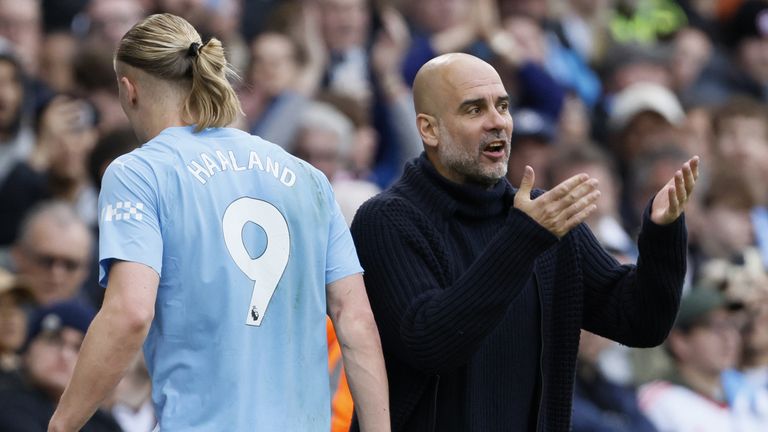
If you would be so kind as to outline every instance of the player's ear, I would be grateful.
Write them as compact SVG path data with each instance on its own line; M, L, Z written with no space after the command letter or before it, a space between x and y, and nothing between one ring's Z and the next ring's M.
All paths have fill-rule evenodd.
M131 106L135 106L137 102L137 96L138 98L137 89L135 83L130 79L124 75L118 77L118 83L120 96L124 103L127 103Z

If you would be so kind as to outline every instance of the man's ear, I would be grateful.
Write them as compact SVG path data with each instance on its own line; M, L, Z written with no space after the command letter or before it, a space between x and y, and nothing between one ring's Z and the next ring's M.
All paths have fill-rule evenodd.
M124 76L119 77L118 82L120 89L121 94L124 95L125 101L132 106L136 106L138 95L137 89L133 81L131 81L128 77Z
M421 136L423 143L429 148L435 149L438 144L438 137L439 133L438 129L437 118L428 114L420 113L416 117L417 124L417 128Z

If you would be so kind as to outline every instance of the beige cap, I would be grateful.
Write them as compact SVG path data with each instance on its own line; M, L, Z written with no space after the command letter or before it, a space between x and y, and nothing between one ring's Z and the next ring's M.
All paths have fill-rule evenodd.
M615 131L623 129L637 114L647 111L658 113L671 124L678 125L682 123L685 118L685 113L678 99L672 91L660 84L647 82L640 82L631 85L616 94L610 110L609 121L610 128Z

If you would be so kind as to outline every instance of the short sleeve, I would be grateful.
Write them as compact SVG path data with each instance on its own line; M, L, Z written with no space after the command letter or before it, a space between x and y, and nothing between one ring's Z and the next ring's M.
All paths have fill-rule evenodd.
M111 263L115 260L136 262L149 266L161 275L163 248L158 209L157 194L158 187L155 174L150 165L130 154L119 158L110 165L105 173L99 198L99 283L106 288Z
M359 261L351 234L339 206L334 197L333 193L328 184L329 202L329 206L331 213L326 268L326 285L348 276L364 272Z

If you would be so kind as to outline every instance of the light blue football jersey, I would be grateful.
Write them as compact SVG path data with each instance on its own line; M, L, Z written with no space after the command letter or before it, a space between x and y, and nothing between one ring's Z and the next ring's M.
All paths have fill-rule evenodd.
M142 263L156 270L160 276L155 316L143 349L153 384L153 398L162 431L328 431L330 427L330 400L325 319L326 311L326 284L361 271L354 245L327 180L319 171L275 145L241 131L229 128L209 129L193 135L191 126L168 128L140 148L115 160L106 171L99 199L100 223L100 283L106 286L113 259Z

